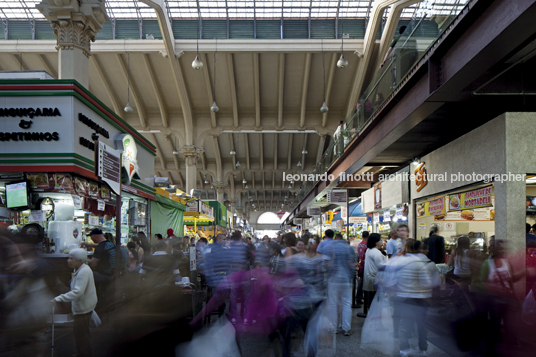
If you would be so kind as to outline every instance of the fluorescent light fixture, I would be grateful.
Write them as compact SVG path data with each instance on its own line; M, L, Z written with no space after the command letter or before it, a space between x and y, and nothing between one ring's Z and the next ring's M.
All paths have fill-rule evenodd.
M161 131L159 130L138 130L138 133L161 133Z

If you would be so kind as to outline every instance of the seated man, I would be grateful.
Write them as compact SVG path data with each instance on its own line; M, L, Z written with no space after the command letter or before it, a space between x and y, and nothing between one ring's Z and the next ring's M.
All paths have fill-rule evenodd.
M179 270L177 268L177 260L166 252L167 244L163 241L159 241L155 247L155 253L145 258L143 266L139 273L145 275L145 287L150 289L162 285L169 285L174 283L174 278L180 274Z

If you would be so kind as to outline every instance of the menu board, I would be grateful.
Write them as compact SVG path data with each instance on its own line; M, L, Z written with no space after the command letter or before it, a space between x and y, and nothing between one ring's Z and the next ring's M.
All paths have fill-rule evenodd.
M417 207L417 216L422 217L440 215L444 215L446 211L445 198L444 196L439 198L424 202L418 203L416 209Z
M449 211L454 211L459 210L461 211L475 208L479 208L492 206L492 187L490 186L481 189L450 195L449 196Z
M352 224L362 224L362 225L367 223L367 217L350 217L349 219L349 223Z
M479 208L471 210L457 211L450 211L443 215L439 215L435 216L435 221L493 221L495 217L495 211L493 207L486 207L484 208Z

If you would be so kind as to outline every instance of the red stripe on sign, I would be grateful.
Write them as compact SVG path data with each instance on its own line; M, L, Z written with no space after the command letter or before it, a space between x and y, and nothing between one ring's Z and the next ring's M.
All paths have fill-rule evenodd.
M24 173L31 172L57 172L76 173L84 176L93 180L98 180L98 177L94 175L92 171L85 169L75 165L37 165L33 166L29 165L4 165L0 167L0 172Z

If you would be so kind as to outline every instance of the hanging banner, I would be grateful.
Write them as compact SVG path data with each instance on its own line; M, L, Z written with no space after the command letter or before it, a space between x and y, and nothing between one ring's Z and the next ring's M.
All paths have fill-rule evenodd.
M381 194L381 183L379 182L380 183L376 183L373 188L374 190L374 209L379 209L382 207Z
M449 196L449 211L461 211L469 209L487 207L492 206L492 186L472 191L450 195Z
M384 217L383 221L386 222L391 222L391 217L390 212L389 210L385 210L384 213L383 217Z
M446 212L445 197L439 197L441 198L434 199L429 201L423 202L417 204L417 216L422 217L440 215L445 215Z
M98 206L97 210L100 211L104 211L105 209L105 201L103 200L98 199L97 201L98 205Z
M345 220L347 220L348 214L348 208L346 206L342 206L344 207L341 207L341 218Z
M379 212L374 212L373 215L373 222L375 223L379 223L380 219L380 217Z

